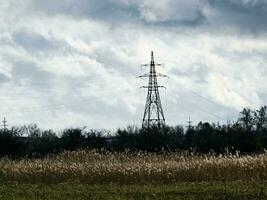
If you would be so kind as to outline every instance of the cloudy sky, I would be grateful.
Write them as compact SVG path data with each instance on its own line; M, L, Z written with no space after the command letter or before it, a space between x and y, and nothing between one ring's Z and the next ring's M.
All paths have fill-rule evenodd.
M147 80L140 80L135 78L148 70L139 66L150 61L150 50L154 51L156 62L163 63L165 67L157 70L168 75L170 79L160 79L159 83L166 86L167 90L160 91L167 124L174 125L178 124L185 125L189 115L195 123L199 121L221 122L236 119L242 107L256 108L266 103L267 97L267 0L164 0L160 1L148 0L9 0L1 0L0 9L0 82L1 101L0 118L7 117L9 125L18 125L35 123L44 128L62 129L68 127L86 126L90 128L101 128L114 129L131 124L141 125L146 95L146 91L140 90L139 87L147 84Z

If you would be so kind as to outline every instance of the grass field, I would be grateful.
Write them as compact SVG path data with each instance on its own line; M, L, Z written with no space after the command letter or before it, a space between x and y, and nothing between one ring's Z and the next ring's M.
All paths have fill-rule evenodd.
M169 200L176 199L190 200L209 199L211 200L216 199L224 199L235 200L240 199L244 200L249 199L267 199L267 194L266 196L267 189L266 187L262 187L254 182L246 183L237 181L235 182L196 183L185 183L175 184L149 185L151 184L141 185L92 185L76 183L65 183L48 185L42 184L6 184L0 186L0 199L7 200L11 199L18 200L70 200L74 199L81 200L85 200L89 199L95 200L106 199L111 200L118 199L116 200L141 199Z
M267 199L266 193L267 187L265 184L267 168L267 153L251 156L241 156L237 154L233 155L201 155L185 152L154 154L141 152L133 153L116 153L88 151L77 151L75 152L65 152L61 154L48 156L42 159L29 159L13 160L6 158L0 159L0 199L86 199L196 199Z

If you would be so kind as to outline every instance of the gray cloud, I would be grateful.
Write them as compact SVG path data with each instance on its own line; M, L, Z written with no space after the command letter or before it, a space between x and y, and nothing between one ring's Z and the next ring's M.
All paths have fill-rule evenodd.
M205 19L202 10L204 5L203 0L181 1L177 2L177 1L170 0L168 6L163 6L167 4L163 2L154 2L150 0L125 1L123 0L107 0L99 1L95 0L67 1L68 0L60 1L40 1L38 0L33 2L30 7L35 11L44 13L50 15L68 15L77 18L99 20L105 22L109 22L111 26L114 25L118 25L122 23L132 23L157 26L195 26L201 24Z
M3 74L0 73L0 83L5 83L10 79L8 77Z
M234 29L240 29L240 33L246 32L249 33L259 34L265 31L267 15L267 3L263 0L207 0L200 0L180 1L170 0L167 2L157 2L149 0L128 1L124 0L105 0L100 2L96 0L66 1L42 1L36 0L29 7L36 12L42 12L48 15L59 15L61 14L79 18L97 20L104 22L108 22L109 26L119 26L125 23L133 23L146 26L175 27L177 28L185 26L193 27L198 26L204 26L205 29L223 29L223 27L230 27Z
M46 14L51 15L58 15L63 14L68 15L79 18L90 18L95 20L112 21L129 21L136 20L139 14L138 4L133 1L132 2L115 0L105 0L101 1L95 0L82 0L78 1L72 0L68 0L56 1L50 0L46 1L38 0L33 2L32 7L37 10Z
M267 6L266 1L262 0L247 0L249 1L243 0L218 0L212 1L210 0L208 5L204 11L206 17L209 25L211 25L215 27L219 27L220 30L224 29L229 29L229 28L233 29L239 33L237 34L246 34L261 35L266 33Z
M13 37L16 44L22 47L26 50L32 53L37 53L41 51L52 51L58 47L56 43L54 41L50 41L40 35L31 34L23 32L17 32L19 33L15 33Z

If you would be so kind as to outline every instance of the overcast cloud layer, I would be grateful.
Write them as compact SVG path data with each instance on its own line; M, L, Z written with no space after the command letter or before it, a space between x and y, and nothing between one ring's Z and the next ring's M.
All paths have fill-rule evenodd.
M141 125L146 93L138 88L148 81L135 79L138 75L147 72L140 68L140 64L149 62L151 49L155 52L156 61L165 64L165 68L159 70L171 78L158 81L167 87L167 91L161 90L161 98L167 121L170 125L185 124L189 115L195 123L199 121L224 122L235 119L242 108L248 106L254 108L266 104L267 96L267 41L267 0L166 0L162 1L146 0L45 0L2 0L0 6L0 83L1 99L0 118L6 116L10 125L37 123L44 128L60 129L68 127L86 126L90 128L103 128L114 129L131 124Z

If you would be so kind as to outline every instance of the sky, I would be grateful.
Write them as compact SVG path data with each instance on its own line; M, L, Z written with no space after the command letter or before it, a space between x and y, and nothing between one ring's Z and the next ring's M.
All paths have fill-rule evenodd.
M147 69L140 66L150 61L150 52L154 51L156 63L163 63L164 67L156 69L161 73L167 74L169 78L158 80L159 84L166 86L166 90L160 90L161 99L167 125L186 125L189 115L194 125L201 121L225 123L236 119L244 106L256 109L266 104L267 96L267 0L128 0L1 0L0 9L0 88L1 96L0 119L6 116L9 126L36 123L42 128L60 130L71 127L86 127L94 129L108 129L113 130L131 125L141 126L147 92L139 87L149 84L146 79L137 79L136 77L147 72Z

